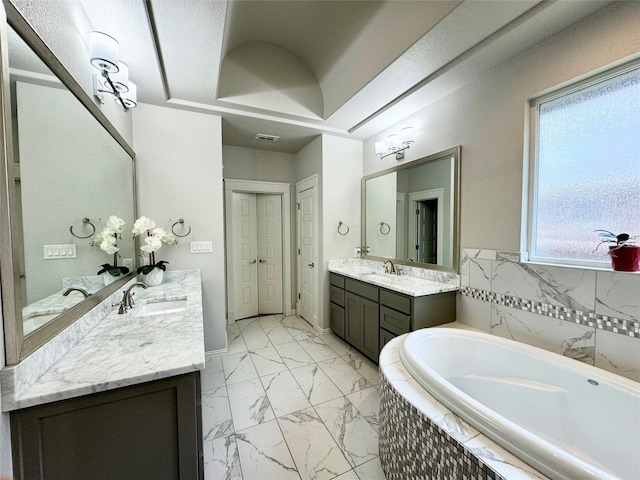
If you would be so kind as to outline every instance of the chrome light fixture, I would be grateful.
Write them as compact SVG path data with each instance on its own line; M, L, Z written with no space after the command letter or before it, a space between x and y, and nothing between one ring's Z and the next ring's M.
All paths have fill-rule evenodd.
M381 141L375 142L375 153L379 158L384 158L395 153L396 160L400 160L404 159L404 151L410 148L411 144L415 143L414 131L414 127L406 127L401 130L400 134L393 134L388 136L386 141Z
M128 79L128 66L119 60L119 45L116 39L102 32L95 31L90 33L90 63L102 73L93 75L93 93L100 103L104 103L104 93L114 95L116 103L122 106L125 112L137 106L137 89L135 84Z

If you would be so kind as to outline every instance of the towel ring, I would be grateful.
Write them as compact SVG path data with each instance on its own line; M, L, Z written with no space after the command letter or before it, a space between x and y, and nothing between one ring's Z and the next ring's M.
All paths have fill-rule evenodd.
M92 233L86 236L80 236L74 233L73 230L73 225L70 226L69 230L72 235L77 238L81 239L85 239L91 237L95 234L96 230L94 225L93 225L88 217L86 217L82 219L83 224L87 225L86 224L90 225L92 229Z
M188 236L191 232L191 227L189 226L186 234L182 235L177 234L174 229L177 224L180 224L184 226L184 219L181 218L172 225L171 230L173 234L177 237L181 237L180 238Z
M338 233L343 236L347 235L349 232L349 227L345 225L346 231L347 232L342 233L341 230L340 230L343 224L342 220L341 222L340 220L338 226L337 231Z
M386 222L381 222L380 225L380 233L383 235L387 235L389 234L391 229L389 225L390 224L384 223ZM386 232L383 230L386 225Z

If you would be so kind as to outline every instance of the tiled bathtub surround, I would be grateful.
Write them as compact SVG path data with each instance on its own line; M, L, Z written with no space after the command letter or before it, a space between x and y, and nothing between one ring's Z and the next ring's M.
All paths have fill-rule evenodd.
M423 389L405 368L400 359L399 352L404 335L388 343L382 351L379 364L381 373L380 396L380 462L388 480L403 480L408 478L459 479L501 479L518 480L547 478L490 440L451 412Z
M640 382L640 278L639 274L520 263L520 252L503 252L492 250L463 249L461 269L461 288L458 305L458 321L483 331L526 343L574 358Z

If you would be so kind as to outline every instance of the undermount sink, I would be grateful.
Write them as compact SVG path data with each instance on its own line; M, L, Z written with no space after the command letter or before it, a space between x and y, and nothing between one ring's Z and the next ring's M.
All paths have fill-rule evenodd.
M186 298L185 299L171 300L147 303L141 306L135 311L134 316L138 317L163 314L172 313L176 313L185 310L187 302Z

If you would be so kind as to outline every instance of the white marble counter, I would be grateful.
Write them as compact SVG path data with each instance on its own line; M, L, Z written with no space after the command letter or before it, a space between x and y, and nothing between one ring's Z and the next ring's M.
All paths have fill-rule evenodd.
M457 275L443 272L404 266L398 266L402 273L401 275L392 275L384 272L383 263L369 260L350 259L348 260L333 260L328 262L328 270L332 272L391 290L415 297L459 290L459 279Z
M63 356L55 361L41 376L18 394L3 388L2 411L8 411L113 389L182 374L203 369L205 364L202 310L201 277L198 270L177 272L168 272L164 283L159 286L145 289L138 287L134 289L136 306L127 313L119 316L116 306ZM146 303L186 298L186 307L183 311L145 316L136 316L137 309ZM3 376L12 375L18 366L3 369ZM19 378L14 380L17 385L21 382Z

